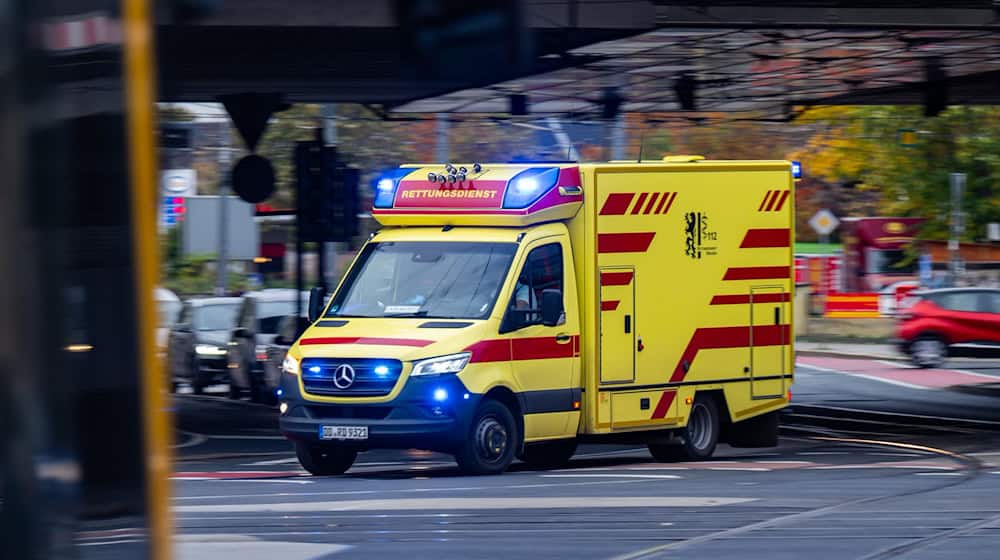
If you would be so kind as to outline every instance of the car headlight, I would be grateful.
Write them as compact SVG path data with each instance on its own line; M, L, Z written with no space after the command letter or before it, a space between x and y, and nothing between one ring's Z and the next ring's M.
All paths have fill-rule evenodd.
M287 353L282 363L282 370L290 374L301 374L300 361Z
M195 348L196 353L200 355L213 356L222 356L227 354L227 350L219 347L215 345L205 344L197 344Z
M459 353L450 355L427 359L415 363L411 376L450 374L455 374L460 372L468 363L471 355L470 353Z

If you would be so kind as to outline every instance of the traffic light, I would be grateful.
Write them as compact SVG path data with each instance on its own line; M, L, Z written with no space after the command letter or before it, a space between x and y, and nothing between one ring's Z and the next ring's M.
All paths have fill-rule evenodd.
M326 242L331 241L347 242L357 234L358 193L359 171L349 167L338 159L335 148L321 146L317 141L298 142L295 157L297 184L297 211L300 237L304 241Z
M163 221L165 225L175 225L183 220L186 211L185 198L180 196L165 196L163 199Z

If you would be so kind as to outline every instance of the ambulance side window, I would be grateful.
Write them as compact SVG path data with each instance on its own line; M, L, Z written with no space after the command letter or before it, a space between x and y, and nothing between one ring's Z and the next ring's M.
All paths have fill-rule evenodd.
M563 259L562 248L559 243L551 243L531 250L519 275L500 332L508 332L528 326L542 323L540 304L543 290L556 290L563 293Z

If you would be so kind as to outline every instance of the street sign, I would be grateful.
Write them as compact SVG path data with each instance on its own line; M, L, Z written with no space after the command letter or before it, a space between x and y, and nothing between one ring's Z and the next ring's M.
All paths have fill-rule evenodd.
M987 223L987 237L989 241L1000 241L1000 223L995 222Z
M823 236L829 235L831 233L838 227L839 221L834 214L827 209L821 209L808 221L809 225L819 234Z

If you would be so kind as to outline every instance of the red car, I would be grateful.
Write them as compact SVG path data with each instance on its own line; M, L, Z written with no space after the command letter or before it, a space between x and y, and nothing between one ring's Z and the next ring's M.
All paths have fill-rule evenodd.
M914 363L921 367L937 367L948 357L987 357L1000 356L1000 290L977 288L953 288L917 292L913 294L918 300L902 313L897 328L900 349L911 357Z

